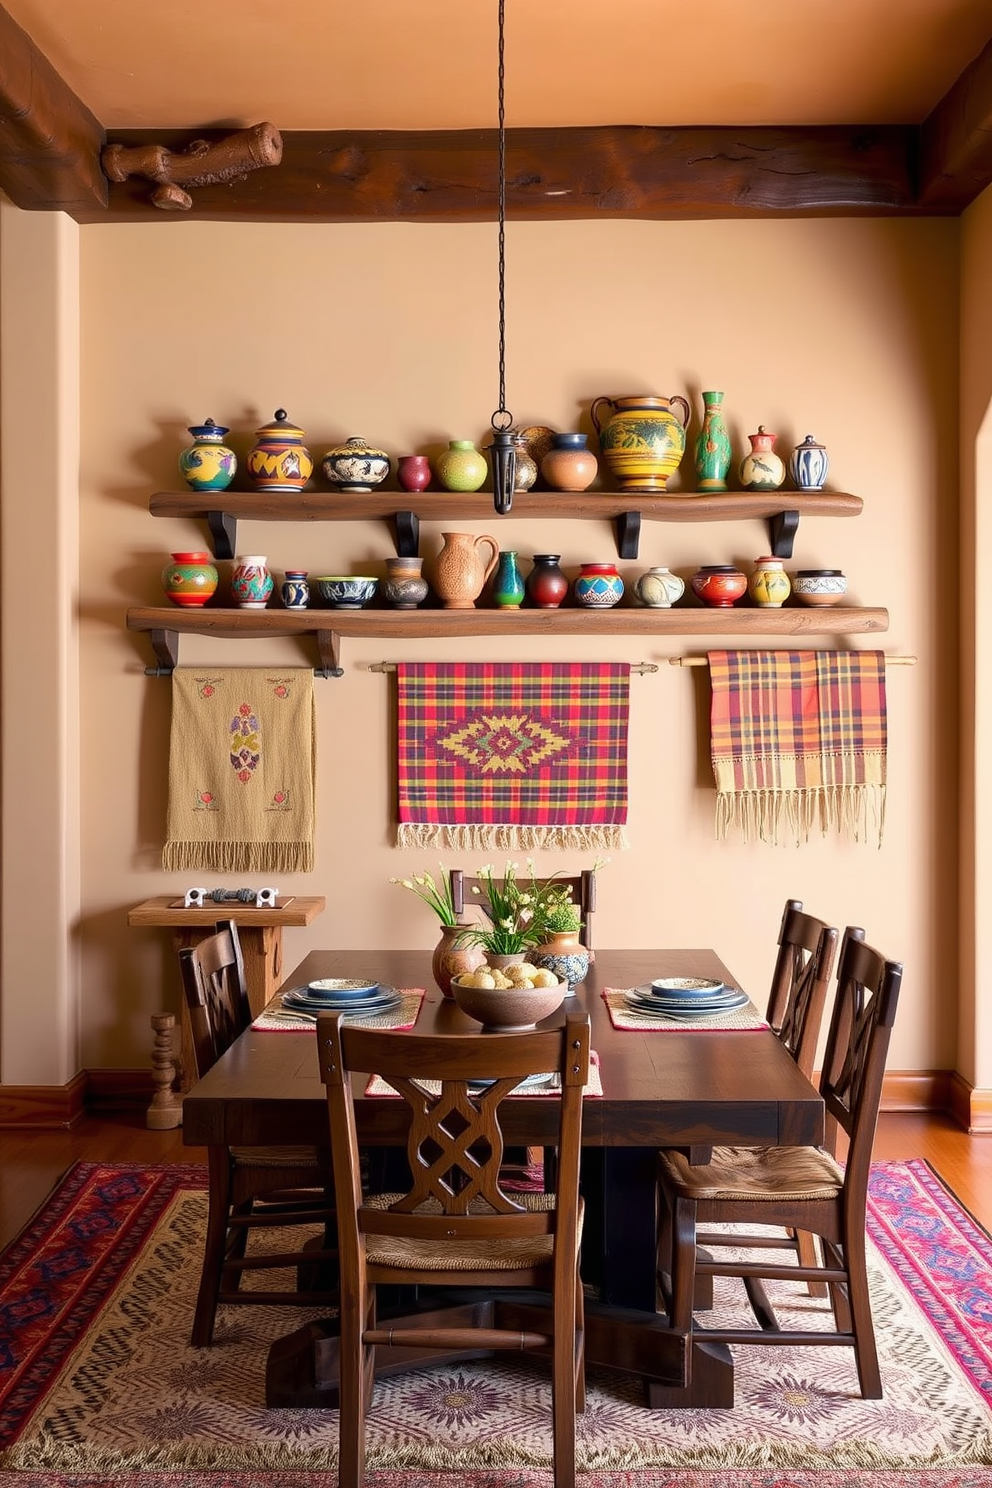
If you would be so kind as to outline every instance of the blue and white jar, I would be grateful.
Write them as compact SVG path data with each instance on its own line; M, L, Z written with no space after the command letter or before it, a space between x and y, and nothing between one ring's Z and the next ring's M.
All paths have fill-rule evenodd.
M824 487L828 469L828 458L826 449L814 440L813 434L808 434L802 443L794 448L789 461L789 473L795 488L799 490L818 490Z
M304 609L309 606L310 596L307 571L286 571L281 588L281 596L284 607L288 609Z

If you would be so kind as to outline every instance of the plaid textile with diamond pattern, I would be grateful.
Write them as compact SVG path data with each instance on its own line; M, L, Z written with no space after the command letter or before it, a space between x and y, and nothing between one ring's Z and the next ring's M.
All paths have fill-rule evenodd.
M463 849L614 848L626 846L629 666L625 664L423 663L398 665L398 845Z
M717 788L717 836L726 836L731 827L738 827L746 839L807 841L812 827L843 832L857 840L882 839L886 788L887 732L884 653L876 651L749 651L708 653L711 688L711 753Z

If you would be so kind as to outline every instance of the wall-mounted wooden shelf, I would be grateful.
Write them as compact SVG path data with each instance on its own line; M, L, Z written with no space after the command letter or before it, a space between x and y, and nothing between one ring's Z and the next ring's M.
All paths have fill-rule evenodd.
M637 559L641 520L687 522L766 519L768 523L772 554L789 559L801 515L857 516L864 506L861 497L833 491L728 492L717 494L674 493L670 494L541 491L515 494L510 514L496 514L491 493L428 492L416 494L379 490L364 494L310 491L289 495L229 490L218 492L161 492L150 497L150 511L155 517L206 518L211 532L216 557L226 559L236 556L238 520L273 521L357 521L380 519L392 522L398 554L412 557L418 553L420 521L483 521L502 524L515 518L606 519L615 524L619 557Z
M340 676L340 637L423 638L437 639L476 636L584 635L591 636L704 636L835 635L882 632L888 628L888 612L882 608L785 608L781 609L677 607L667 610L620 606L605 611L568 607L552 610L529 609L411 610L246 610L211 607L132 608L127 611L127 629L149 633L157 662L148 675L168 675L178 663L180 634L187 633L233 638L315 635L320 657L319 676Z

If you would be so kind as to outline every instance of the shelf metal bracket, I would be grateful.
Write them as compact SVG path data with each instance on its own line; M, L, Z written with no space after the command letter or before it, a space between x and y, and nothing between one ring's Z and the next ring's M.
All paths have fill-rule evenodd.
M779 558L788 559L792 557L794 540L799 524L800 512L793 509L780 512L768 518L768 525L771 541L771 554Z
M411 510L397 510L394 515L397 557L417 557L419 553L419 516Z
M207 513L208 523L213 542L214 556L220 559L231 559L235 557L237 541L237 518L228 512L210 509Z
M641 513L638 509L618 513L615 519L618 554L621 559L634 559L638 557L641 522Z
M177 631L164 629L152 629L150 633L151 644L157 660L156 666L145 669L145 676L171 676L173 671L178 664L179 635Z
M340 635L336 631L319 629L315 632L321 664L315 671L315 675L325 679L342 677L344 673L340 663Z

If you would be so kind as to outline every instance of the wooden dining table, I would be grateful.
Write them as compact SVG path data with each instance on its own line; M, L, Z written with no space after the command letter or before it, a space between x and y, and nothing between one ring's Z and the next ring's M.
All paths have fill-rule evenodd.
M599 1294L587 1317L587 1358L644 1377L647 1403L660 1407L730 1405L733 1400L733 1362L724 1346L695 1342L690 1385L685 1387L685 1340L672 1337L657 1307L655 1161L658 1148L678 1147L703 1162L714 1145L764 1146L809 1144L823 1141L824 1107L820 1096L770 1029L703 1029L680 1024L659 1031L615 1029L602 990L639 986L659 977L709 977L737 988L734 976L712 949L601 949L568 1005L588 1011L603 1094L587 1096L583 1106L584 1274ZM327 1104L319 1078L315 1037L305 1028L246 1031L184 1098L184 1142L196 1146L328 1144ZM463 1034L479 1027L433 984L429 950L317 950L308 955L286 980L287 988L328 976L367 977L400 988L424 988L416 1029L431 1034ZM355 1093L359 1141L368 1148L404 1149L406 1133L406 1103L364 1093L365 1079ZM530 1147L554 1144L557 1126L555 1102L546 1096L518 1097L505 1102L500 1113L507 1143ZM270 1372L269 1404L317 1404L323 1399L320 1380L283 1353L281 1368Z

